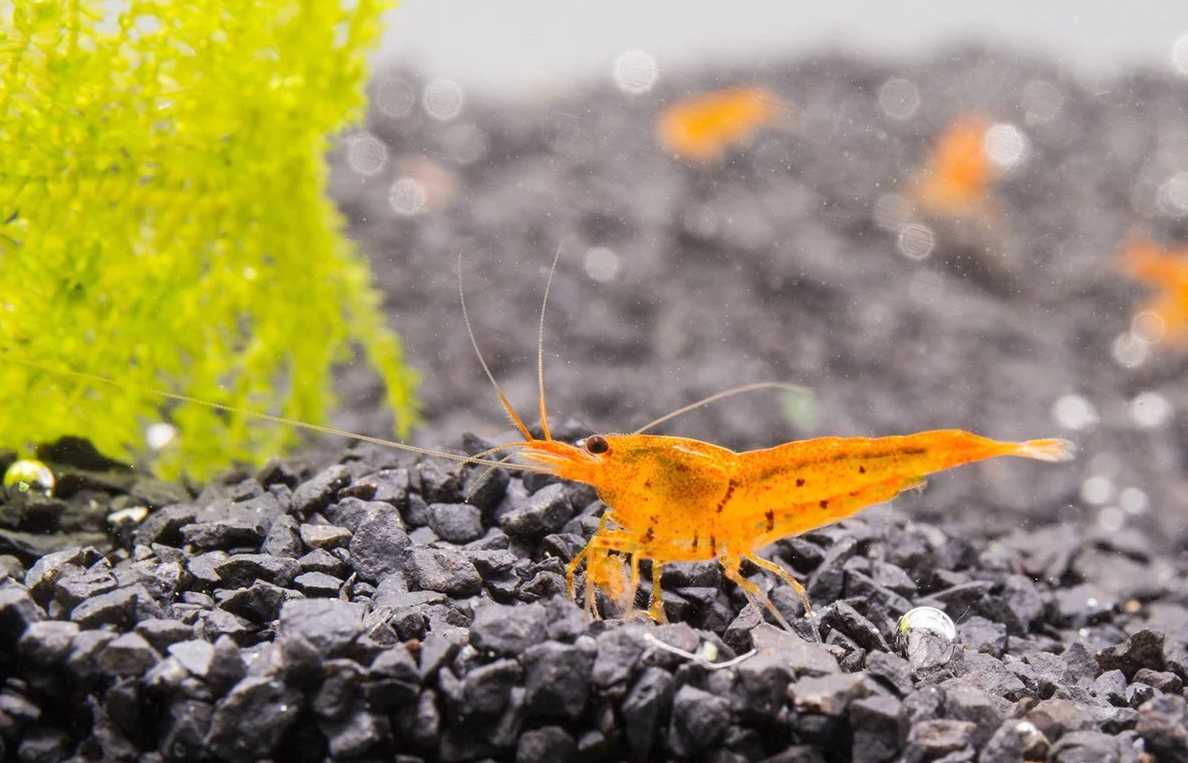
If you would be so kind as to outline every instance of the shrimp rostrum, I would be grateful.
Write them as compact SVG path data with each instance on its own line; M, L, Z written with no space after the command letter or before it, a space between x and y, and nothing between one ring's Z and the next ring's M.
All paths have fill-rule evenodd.
M767 449L738 452L694 439L642 433L669 418L722 397L764 387L789 387L781 384L753 384L723 392L663 417L630 434L592 435L573 445L550 437L544 394L542 336L538 346L539 400L543 438L534 437L509 404L475 346L475 350L506 411L525 440L502 447L517 448L516 458L526 467L593 486L607 508L592 539L568 564L567 581L570 598L576 598L575 576L583 561L586 565L585 603L589 613L598 617L594 589L601 588L614 600L632 607L639 584L641 560L651 560L651 602L646 614L656 621L666 620L660 584L663 566L674 562L719 561L727 578L739 586L749 600L765 608L786 629L789 625L761 588L740 572L744 560L776 576L797 591L810 618L812 609L805 588L784 568L756 553L773 542L835 522L920 485L927 474L1003 455L1058 462L1072 457L1072 443L1057 438L1004 443L959 430L941 430L879 438L824 438L791 442Z

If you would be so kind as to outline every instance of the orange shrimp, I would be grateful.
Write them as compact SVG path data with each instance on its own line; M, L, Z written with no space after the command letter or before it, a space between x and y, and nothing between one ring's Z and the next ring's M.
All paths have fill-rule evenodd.
M946 214L965 214L977 211L988 195L990 183L994 180L994 169L984 146L987 124L981 116L971 115L954 120L943 135L938 139L926 169L916 183L914 191L918 202L928 209Z
M1133 242L1124 249L1123 256L1124 266L1131 275L1162 292L1144 305L1140 310L1140 315L1144 312L1152 315L1157 323L1161 340L1166 344L1181 347L1188 347L1188 255L1188 248L1182 248L1178 252L1165 251L1152 242L1144 240Z
M812 611L805 588L784 568L758 556L757 551L774 541L832 523L922 483L924 475L966 463L1007 455L1057 462L1071 457L1071 444L1061 439L1033 440L1020 443L999 442L958 430L941 430L900 437L866 438L820 438L741 453L694 439L642 433L678 415L724 397L767 387L792 387L775 383L751 384L722 392L663 416L631 434L592 435L574 445L551 438L544 392L543 335L545 309L560 249L546 283L538 337L537 375L542 437L536 438L511 406L478 349L459 280L462 313L474 350L506 413L524 439L470 458L214 403L168 392L150 391L164 397L450 460L547 473L593 486L608 507L594 536L567 566L567 584L570 597L576 600L575 575L581 563L586 562L586 609L597 618L594 589L601 588L632 617L642 559L651 560L652 590L648 618L665 621L660 581L664 564L717 559L727 576L754 602L766 608L785 629L793 630L762 590L739 572L744 559L779 577L799 594L810 618ZM129 385L77 371L64 371L6 356L6 360L127 389ZM486 458L491 452L512 448L525 463L511 464Z
M685 99L664 110L657 119L656 129L659 142L668 150L676 154L707 163L719 160L727 147L742 140L760 126L770 123L777 115L779 100L763 87L746 87L714 91Z

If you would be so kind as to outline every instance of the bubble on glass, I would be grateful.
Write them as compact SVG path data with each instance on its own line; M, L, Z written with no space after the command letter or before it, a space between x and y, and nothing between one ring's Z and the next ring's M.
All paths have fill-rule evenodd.
M34 459L21 459L12 463L6 471L3 480L3 486L10 495L14 493L50 497L55 486L55 478L53 473L45 463Z
M1166 330L1166 322L1162 317L1151 311L1141 311L1131 320L1131 332L1144 341L1150 343L1157 343L1164 337Z
M386 116L398 119L406 118L412 111L416 103L416 92L412 85L401 78L391 78L382 81L378 84L373 98L373 102L378 110Z
M1009 170L1022 163L1028 152L1029 142L1026 136L1017 126L1007 123L996 123L986 130L983 140L983 147L990 162L1001 170Z
M1172 216L1180 217L1188 213L1188 172L1181 171L1176 173L1161 186L1159 193L1160 206L1165 213Z
M1129 331L1118 336L1114 341L1111 348L1111 355L1120 366L1131 369L1137 368L1145 362L1149 354L1151 343L1136 333Z
M464 124L451 127L443 134L442 140L447 156L459 165L469 165L481 159L486 153L488 149L488 142L486 134L473 124Z
M1188 32L1178 37L1173 44L1171 57L1173 66L1178 73L1182 75L1188 76Z
M145 431L145 439L150 449L159 451L167 446L177 438L178 430L173 425L162 422L158 422L148 426Z
M1130 401L1129 408L1130 416L1138 426L1146 428L1157 428L1163 426L1169 422L1173 413L1172 405L1163 395L1152 391L1147 391L1139 394Z
M1098 511L1097 520L1098 527L1107 532L1115 532L1121 529L1125 523L1125 515L1123 511L1116 506L1107 506Z
M913 116L919 108L920 102L920 96L919 91L915 84L905 78L895 77L885 82L880 88L878 95L878 102L881 109L890 117L900 120L906 120Z
M628 94L638 95L648 92L655 84L659 75L659 69L655 58L646 52L639 50L629 50L621 53L615 58L612 71L614 80L617 87Z
M391 186L388 199L391 207L399 216L414 216L423 211L427 200L427 194L423 185L413 178L403 177L396 180Z
M1025 85L1022 91L1022 103L1026 121L1030 123L1045 123L1053 121L1058 118L1062 109L1062 95L1055 85L1045 80L1033 80Z
M1098 506L1104 505L1113 499L1115 489L1113 481L1104 476L1096 475L1088 478L1082 483L1080 490L1080 497L1086 504Z
M1094 406L1088 399L1076 394L1067 394L1058 399L1053 406L1052 415L1057 424L1067 429L1074 430L1080 430L1088 428L1098 423L1100 419Z
M370 133L366 132L360 132L348 139L347 148L347 161L355 173L365 176L372 176L379 172L387 162L387 148L382 141Z
M422 106L429 115L435 119L442 121L448 121L454 118L461 112L465 98L463 89L455 81L440 78L432 81L425 86L422 98Z
M586 252L583 262L584 269L588 277L601 283L606 283L615 279L620 269L620 258L614 251L606 247L597 246L590 249Z
M1124 512L1130 515L1137 515L1145 513L1149 507L1149 499L1145 491L1136 487L1127 487L1120 492L1118 498L1118 505Z
M945 612L933 607L924 606L911 609L900 618L897 629L897 647L914 669L942 666L951 660L956 648L957 631L952 620Z
M873 213L875 223L884 230L896 232L901 231L910 221L914 209L910 200L900 194L890 193L882 195L875 203Z
M930 227L920 223L910 223L901 229L897 243L899 251L905 256L914 260L922 260L927 258L932 252L935 246L936 238Z

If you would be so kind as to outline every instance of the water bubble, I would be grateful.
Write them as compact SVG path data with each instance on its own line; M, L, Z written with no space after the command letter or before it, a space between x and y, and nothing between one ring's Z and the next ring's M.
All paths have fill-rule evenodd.
M1058 399L1054 405L1052 411L1053 417L1060 426L1072 430L1080 430L1093 426L1099 422L1099 417L1094 406L1084 397L1074 394L1067 394Z
M1127 332L1118 336L1113 343L1111 349L1112 356L1117 363L1123 367L1133 369L1139 367L1147 359L1151 344L1141 336L1133 332Z
M616 84L622 91L634 95L638 95L648 92L656 83L659 73L658 65L654 57L644 51L636 50L629 50L620 54L615 58L613 66L613 77Z
M1121 491L1118 498L1118 502L1121 509L1128 514L1135 515L1145 513L1149 507L1149 499L1146 493L1142 489L1135 487L1127 487Z
M411 112L416 102L416 93L413 87L406 81L400 78L392 78L379 83L376 89L373 101L379 111L387 116L398 119L407 117Z
M1164 212L1172 216L1180 217L1188 213L1188 172L1181 171L1176 173L1164 183L1159 192L1159 201Z
M47 465L40 461L32 459L22 459L11 464L4 475L3 484L5 489L11 493L31 494L43 496L51 496L55 485L54 475Z
M359 175L370 176L379 172L386 165L388 150L384 143L375 136L367 132L360 132L350 138L347 149L347 160L352 169Z
M1156 392L1147 391L1139 394L1128 404L1131 417L1137 425L1146 428L1156 428L1164 425L1171 419L1173 412L1170 402L1163 396Z
M464 92L460 85L451 80L445 79L435 79L426 85L423 93L422 102L423 107L430 116L441 121L451 120L459 114L463 106L464 100Z
M935 235L929 227L920 223L910 223L901 229L898 239L898 248L903 255L911 259L918 260L926 259L933 251L936 241Z
M470 124L452 126L446 131L442 138L443 145L447 153L458 165L469 165L482 158L488 150L488 143L486 134L474 125Z
M1172 48L1172 64L1178 73L1188 76L1188 32L1177 38L1174 42Z
M900 650L915 669L940 666L946 664L952 657L955 651L957 634L954 623L946 613L933 607L923 606L912 609L900 618L897 629L897 643Z
M592 247L585 255L583 265L586 274L593 280L604 283L611 281L617 276L620 268L620 257L612 250L605 247Z
M427 196L424 186L413 178L404 177L398 179L392 184L389 194L389 202L393 210L398 214L404 216L412 216L420 213L425 207Z
M1025 85L1022 92L1022 103L1026 120L1032 123L1053 121L1058 117L1062 108L1062 97L1060 91L1050 82L1043 80L1034 80Z
M1121 529L1125 522L1125 514L1121 509L1115 506L1106 506L1099 511L1097 519L1098 526L1103 530L1109 532L1115 532Z
M1166 322L1162 317L1151 311L1140 311L1131 321L1131 332L1148 343L1158 343L1163 337L1166 331Z
M148 446L153 450L161 450L174 441L179 431L169 423L159 422L146 427L145 436Z
M902 195L891 193L881 196L875 203L873 213L875 223L881 228L888 231L900 231L909 223L913 210L913 204Z
M1025 134L1016 125L1005 123L998 123L993 125L987 130L983 139L983 147L990 162L1001 170L1009 170L1022 162L1027 154L1029 142Z
M920 95L917 87L910 81L896 76L884 83L879 90L878 99L879 105L886 114L894 119L905 120L914 115L920 104Z
M1112 499L1114 494L1114 484L1109 478L1098 475L1087 478L1081 485L1080 494L1082 500L1086 503L1092 505L1104 505Z

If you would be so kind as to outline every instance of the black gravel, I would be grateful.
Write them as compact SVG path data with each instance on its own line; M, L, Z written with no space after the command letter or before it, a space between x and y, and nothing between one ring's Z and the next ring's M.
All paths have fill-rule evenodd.
M0 513L0 760L97 760L702 761L724 763L1188 761L1188 592L1182 472L1188 446L1182 415L1145 429L1127 415L1128 400L1152 390L1183 411L1182 359L1165 355L1129 370L1109 355L1142 291L1110 271L1114 246L1138 222L1158 235L1186 234L1181 219L1144 205L1141 191L1188 145L1179 140L1186 84L1146 72L1105 83L1078 82L1047 63L966 51L908 68L835 58L672 80L642 99L598 89L546 106L470 104L452 128L419 116L371 121L398 158L422 154L455 171L460 195L442 211L394 219L381 178L359 179L341 167L335 186L392 295L395 320L429 377L427 439L475 453L501 432L457 319L452 258L462 243L487 356L516 402L532 399L532 315L539 307L539 269L560 241L577 251L559 269L548 339L572 364L549 363L554 430L572 439L598 429L627 429L722 386L777 377L813 386L816 417L776 415L772 398L742 400L681 420L680 432L748 448L820 433L868 434L957 425L1000 437L1070 435L1084 447L1073 465L991 465L938 476L930 489L764 551L804 580L817 609L823 644L812 640L795 595L759 570L746 569L802 632L795 636L768 624L713 564L668 566L663 580L671 625L588 620L565 596L565 566L593 532L604 507L588 487L511 472L420 461L361 444L311 464L274 461L258 471L234 470L204 486L163 484L103 460L78 441L45 450L60 479L56 498L8 500ZM973 108L1020 125L1031 141L1031 159L999 185L1003 224L985 228L932 219L938 247L925 262L907 261L872 217L874 203L923 158L928 139L953 115ZM796 105L792 126L764 133L715 172L675 162L652 147L651 120L660 104L691 91L759 78ZM909 662L897 638L897 618L920 604L944 609L958 625L952 658L930 667ZM1145 491L1150 508L1108 528L1078 490L1089 476ZM878 109L877 89L895 75L915 82L923 100L916 118L896 122ZM1056 399L1074 391L1094 403L1101 420L1083 430L1063 432L1050 413ZM618 251L623 272L611 286L582 275L581 252L598 244ZM357 392L343 423L373 426L367 375L346 373ZM657 647L657 639L689 652L711 648L719 662L755 652L732 667L715 669ZM1059 117L1037 120L1022 93L1056 92ZM484 160L459 163L449 146L482 135ZM106 515L133 506L150 512L109 528ZM561 420L579 412L595 426Z

